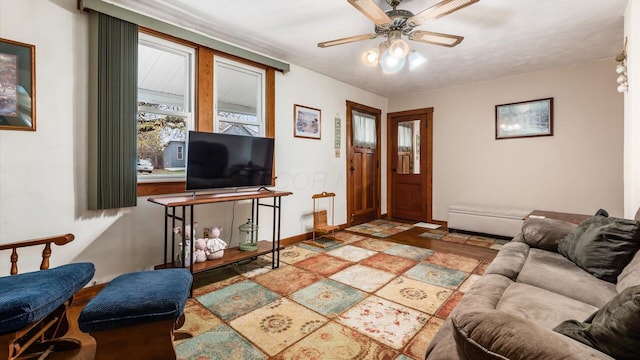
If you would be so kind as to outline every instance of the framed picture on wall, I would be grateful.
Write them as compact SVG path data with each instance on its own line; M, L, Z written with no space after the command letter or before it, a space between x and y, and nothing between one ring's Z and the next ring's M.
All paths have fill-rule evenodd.
M14 41L0 38L0 129L36 131L35 115L35 46Z
M553 98L540 99L500 105L495 105L495 139L501 139L546 136L553 136Z
M317 139L321 139L321 110L300 105L294 104L294 136L297 137Z

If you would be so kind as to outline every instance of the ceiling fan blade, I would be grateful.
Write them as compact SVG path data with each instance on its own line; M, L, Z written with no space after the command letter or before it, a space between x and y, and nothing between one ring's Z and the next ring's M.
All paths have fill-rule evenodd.
M323 42L317 44L318 47L324 48L332 46L344 44L358 41L365 40L374 39L378 37L379 35L375 33L366 34L337 39L332 40Z
M385 24L391 22L391 20L387 14L372 0L348 0L348 2L366 16L377 25Z
M408 34L408 38L411 40L425 43L443 46L449 47L453 47L459 44L465 37L459 36L426 31L417 30Z
M417 14L407 20L419 26L425 20L438 18L446 15L478 2L480 0L444 0Z

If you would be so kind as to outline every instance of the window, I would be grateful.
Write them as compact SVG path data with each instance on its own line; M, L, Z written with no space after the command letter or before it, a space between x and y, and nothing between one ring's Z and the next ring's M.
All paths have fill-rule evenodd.
M139 167L137 196L145 196L185 192L185 166L188 153L185 143L188 130L219 132L265 137L275 137L275 69L252 61L220 53L212 49L142 27L140 31L138 62L139 66L138 87L138 158L149 162L152 166Z
M265 137L264 97L265 91L265 70L220 57L216 57L215 63L214 76L215 90L214 88L215 100L214 110L215 116L215 123L214 132L225 133L239 135Z
M353 146L358 147L374 149L376 148L377 141L376 136L376 119L371 115L354 110L352 110L353 141Z
M177 160L184 160L183 155L183 146L178 146L177 149Z
M195 49L184 45L140 32L138 50L138 101L137 126L138 182L179 180L185 177L185 160L183 153L187 131L194 128L194 105ZM140 160L150 164L149 166L140 166Z

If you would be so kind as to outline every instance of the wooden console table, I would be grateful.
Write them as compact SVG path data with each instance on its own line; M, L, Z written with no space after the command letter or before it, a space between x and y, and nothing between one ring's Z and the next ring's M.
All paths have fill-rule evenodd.
M211 194L188 196L177 196L148 198L150 202L164 206L165 210L164 253L164 260L163 264L156 266L156 269L180 266L189 267L192 273L198 273L265 254L272 253L272 268L278 268L280 261L280 231L281 209L281 197L291 195L291 192L262 190L256 191ZM221 258L193 264L193 255L190 258L190 264L178 264L175 260L175 234L172 230L175 226L181 224L184 230L186 224L190 224L193 230L194 218L194 205L200 205L234 201L247 200L252 200L251 221L257 225L259 221L259 207L261 206L273 208L272 234L272 241L262 240L258 241L258 249L254 251L243 251L236 247L224 249L224 256ZM261 203L260 199L273 199L273 204ZM195 236L192 236L190 254L194 254L193 250ZM169 239L171 239L170 259L168 259L168 250ZM182 209L178 214L176 209ZM183 250L185 245L183 239Z

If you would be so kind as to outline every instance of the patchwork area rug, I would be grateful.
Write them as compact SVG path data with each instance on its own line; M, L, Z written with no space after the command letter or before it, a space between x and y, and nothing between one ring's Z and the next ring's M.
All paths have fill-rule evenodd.
M332 359L423 359L428 343L469 286L483 273L488 263L470 258L396 243L380 238L340 232L336 234L343 242L327 248L301 244L282 249L280 269L271 269L271 258L265 255L250 263L232 266L194 276L194 297L189 299L185 310L186 322L182 329L192 333L195 337L175 342L178 359Z
M460 233L449 233L443 230L429 230L417 236L428 238L438 239L444 241L459 243L469 245L484 247L498 250L510 240L498 239L483 236L471 235Z
M369 236L384 238L388 237L403 231L410 229L413 225L409 224L379 219L370 222L357 225L344 229L350 231L365 234Z

